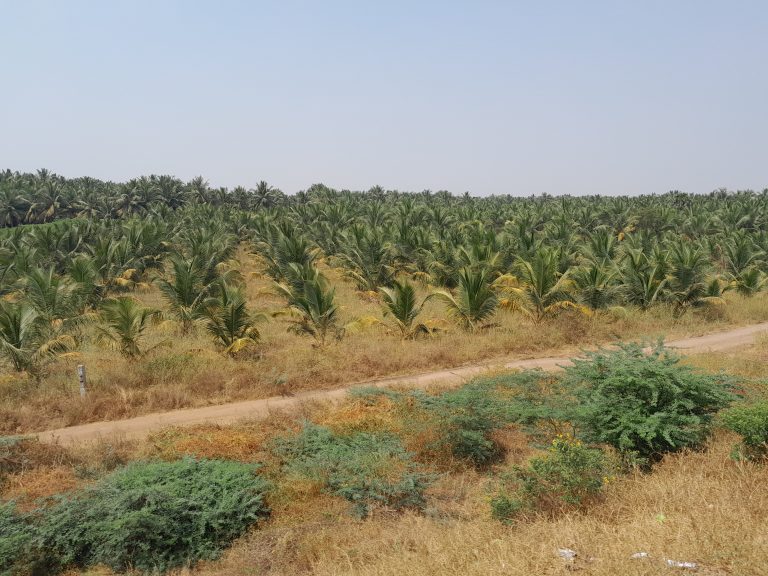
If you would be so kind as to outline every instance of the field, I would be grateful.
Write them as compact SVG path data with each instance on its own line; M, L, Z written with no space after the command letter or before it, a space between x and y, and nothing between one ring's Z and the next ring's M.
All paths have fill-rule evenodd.
M494 439L504 447L504 456L490 467L477 469L445 452L425 449L429 439L414 433L392 402L385 398L370 404L352 398L340 406L306 405L301 414L276 414L266 422L164 430L144 442L110 441L69 449L30 445L26 469L7 476L2 498L16 500L19 506L33 508L40 497L84 487L117 466L148 458L173 461L183 455L248 462L261 461L272 475L278 465L268 446L274 437L296 434L305 418L339 432L389 430L404 437L426 467L440 474L427 493L423 511L376 508L364 520L353 517L348 501L325 493L316 482L293 476L281 479L271 499L272 519L238 540L218 561L200 563L193 571L181 570L173 574L430 574L561 574L577 569L586 574L669 574L665 559L697 563L698 573L760 575L768 544L765 538L768 503L764 490L768 469L759 463L734 461L731 452L739 437L723 430L717 431L702 449L669 454L648 473L638 470L620 475L605 486L599 499L582 508L543 511L508 526L492 518L489 503L500 472L541 452L517 426L494 433ZM690 356L685 364L708 370L726 370L749 379L752 395L762 396L768 371L768 343L762 339L755 348L734 352ZM559 557L558 549L570 549L579 553L572 562ZM112 574L107 568L96 568L82 573ZM631 559L636 552L648 552L649 559Z
M142 440L108 438L94 444L65 446L35 442L23 435L53 428L177 409L335 388L382 377L520 358L578 354L581 348L619 341L649 342L714 332L768 320L765 286L768 270L768 195L750 192L601 198L454 197L444 192L336 191L320 185L291 197L262 183L256 189L212 189L201 179L186 183L161 175L119 184L42 173L1 173L0 314L0 555L0 569L11 574L161 572L175 574L555 574L578 570L586 574L664 574L676 568L666 561L696 562L698 574L759 575L768 549L766 475L768 344L762 339L749 349L679 358L660 347L648 356L637 347L608 352L555 376L539 372L502 372L485 375L454 389L372 391L362 386L340 404L310 403L259 422L163 429ZM87 369L87 394L80 397L76 368Z

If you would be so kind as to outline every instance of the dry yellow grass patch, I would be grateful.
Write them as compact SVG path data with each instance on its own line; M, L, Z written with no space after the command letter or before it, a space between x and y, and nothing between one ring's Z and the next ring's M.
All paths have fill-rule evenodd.
M254 423L247 423L231 426L220 426L213 423L181 428L167 428L151 435L146 440L142 449L142 456L171 460L186 456L209 459L221 459L245 462L256 462L265 459L268 455L266 450L271 439L278 435L299 429L295 420L276 414L267 419Z
M329 428L337 434L350 434L356 432L382 432L403 433L403 423L399 416L397 406L389 399L385 397L379 397L375 402L367 403L355 399L347 401L317 417L316 422Z
M72 468L68 466L55 466L51 467L41 467L8 476L0 496L6 500L15 500L20 510L30 510L36 507L39 499L69 492L82 486L87 483L77 476Z
M711 352L704 354L697 354L686 357L685 362L711 372L722 371L752 380L763 380L768 379L768 337L761 336L756 339L755 345L747 349L728 352ZM756 392L761 389L765 392L768 390L758 382L752 382L751 389Z

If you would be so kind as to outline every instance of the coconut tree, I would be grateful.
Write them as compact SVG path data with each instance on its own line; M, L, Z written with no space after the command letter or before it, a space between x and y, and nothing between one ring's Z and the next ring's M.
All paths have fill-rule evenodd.
M284 196L282 191L269 185L266 181L260 181L252 191L254 199L255 208L271 208L280 202Z
M188 260L177 254L168 258L174 273L170 279L160 278L156 281L170 308L171 312L181 325L183 335L189 333L197 322L203 319L209 304L208 300L219 288L218 277L206 282L206 270L193 259Z
M582 309L575 301L573 284L568 273L559 274L560 255L557 250L542 247L529 259L519 258L515 266L516 276L501 278L497 284L503 291L506 297L501 301L504 308L521 312L537 323L566 308Z
M359 289L373 292L377 290L379 286L390 286L396 275L393 246L387 239L383 229L370 229L355 225L345 237L344 253L339 256L348 276L354 280Z
M101 343L119 351L125 358L134 359L140 357L156 347L167 344L167 341L163 341L149 349L144 348L143 342L146 338L146 333L151 325L159 323L162 319L161 311L142 306L136 299L128 297L118 297L105 300L102 305L101 310L103 325L98 327L97 340Z
M659 300L668 281L664 269L664 264L651 260L641 249L629 249L627 253L620 272L625 296L628 302L639 306L641 310L646 310Z
M670 262L672 267L667 279L668 300L672 302L675 315L680 315L687 309L691 307L697 307L707 304L724 304L722 297L709 296L711 285L708 280L708 273L710 269L710 262L704 250L684 241L671 245L670 252Z
M458 287L455 294L442 290L435 291L434 296L445 304L449 315L465 330L473 332L494 314L499 302L490 280L488 271L484 269L474 270L467 268L462 268L458 274Z
M737 232L731 237L720 243L720 248L726 271L733 285L740 294L751 296L758 292L766 282L760 268L764 263L766 255L764 251L758 247L752 237L742 230Z
M768 277L762 271L755 267L749 267L733 278L732 282L738 293L749 297L753 296L763 289L768 281Z
M22 282L25 302L36 311L40 321L47 327L46 332L50 337L59 332L68 330L88 320L84 312L85 303L76 285L68 279L60 277L54 273L53 267L46 270L37 268L23 278Z
M26 371L38 378L44 365L49 361L57 356L75 348L76 343L73 337L67 333L50 334L50 327L46 321L34 308L27 304L0 301L0 355L18 372Z
M257 248L267 261L267 273L276 281L281 283L284 279L290 264L297 264L301 266L313 265L318 254L318 250L312 247L307 238L293 230L279 230L274 230L272 238L257 244Z
M289 329L295 333L308 335L315 339L315 346L324 347L329 336L341 338L345 330L339 325L339 310L335 300L335 289L329 286L324 276L317 274L306 280L300 288L277 284L277 291L287 298L289 310L292 315Z
M621 294L621 287L616 281L619 272L614 266L602 264L598 262L589 261L574 269L570 276L573 284L576 301L594 311L605 308L616 302Z
M105 294L105 287L101 282L93 261L90 257L83 255L79 255L70 262L66 272L73 284L80 300L81 309L94 308L98 306Z
M407 281L399 281L395 280L391 287L380 287L379 291L385 307L384 312L385 318L391 317L392 324L400 333L404 340L412 339L421 334L429 334L433 331L426 324L416 321L421 313L425 304L434 294L428 295L419 302L418 301L415 287Z
M246 300L240 289L224 284L217 297L209 301L208 305L204 312L207 330L213 337L217 345L227 354L233 356L245 349L258 343L260 339L260 334L255 324L268 320L264 314L252 315L248 310Z
M5 227L12 227L17 226L22 223L26 214L29 209L31 202L24 197L21 192L9 186L0 188L0 226Z

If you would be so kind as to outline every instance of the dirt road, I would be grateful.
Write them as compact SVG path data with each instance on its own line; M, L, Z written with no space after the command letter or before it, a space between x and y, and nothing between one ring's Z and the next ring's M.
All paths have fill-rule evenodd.
M39 440L47 442L57 441L64 444L96 440L103 437L118 436L130 438L140 438L155 430L165 427L210 423L226 424L240 420L266 417L271 411L289 408L310 400L338 400L344 397L349 388L362 385L380 387L403 385L422 387L433 385L455 385L485 372L502 369L539 368L550 370L569 363L569 357L547 357L543 358L480 364L407 376L379 379L331 390L303 392L289 397L276 397L146 415L123 420L92 423L36 433ZM753 344L756 335L768 331L768 322L727 331L668 342L668 346L687 353L728 350Z

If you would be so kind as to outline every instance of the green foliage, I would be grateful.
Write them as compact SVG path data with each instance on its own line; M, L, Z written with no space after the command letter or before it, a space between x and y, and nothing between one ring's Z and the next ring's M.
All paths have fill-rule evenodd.
M32 526L24 516L17 512L13 502L0 502L0 576L10 576L27 572L34 560L33 555L33 546L34 530Z
M458 272L458 289L456 295L446 291L436 291L434 295L445 303L448 312L462 328L468 331L474 331L482 323L490 318L495 312L498 305L498 299L491 285L488 273L485 269L475 270L464 268Z
M17 372L26 371L38 377L45 365L55 357L68 351L75 347L75 340L71 335L64 333L56 333L51 330L51 326L39 312L29 304L0 301L0 354L11 366Z
M379 286L389 286L394 279L396 271L393 257L394 251L384 231L377 228L373 229L361 226L352 226L345 238L345 251L340 258L347 274L357 285L360 290L376 291Z
M629 248L626 252L621 272L624 294L628 302L637 306L642 310L646 310L658 301L662 295L668 281L663 264L654 260L640 249Z
M525 511L525 504L521 498L515 494L511 494L504 490L500 490L490 498L491 516L496 520L506 523L512 523L516 517Z
M380 287L379 291L385 307L384 312L385 318L390 316L394 325L400 333L403 339L412 339L421 334L429 334L433 331L425 324L417 321L425 303L432 295L426 297L421 302L417 304L416 288L407 281L401 282L393 279L392 288Z
M520 258L516 264L517 276L516 280L518 285L508 282L506 287L507 297L501 301L503 307L524 313L537 323L565 308L579 308L574 300L573 291L573 285L567 273L561 274L559 270L560 260L562 255L559 250L542 248L536 251L534 255L529 259Z
M330 335L340 339L343 335L343 328L339 326L339 310L335 300L335 289L330 287L325 277L318 273L311 273L306 269L302 269L303 282L298 280L288 285L276 285L278 291L286 298L290 311L294 317L291 321L291 330L300 334L305 334L313 337L317 346L324 347ZM300 270L294 267L294 271Z
M103 564L119 572L132 568L149 573L192 564L198 560L216 558L225 546L268 515L269 511L264 501L267 484L255 474L255 467L235 462L185 459L173 462L141 462L133 463L109 475L96 484L60 501L42 514L35 540L47 556L55 556L61 566L87 567Z
M748 458L759 459L768 456L768 400L762 400L747 404L737 404L722 412L720 418L724 426L742 436L742 443L739 451Z
M217 298L211 299L205 312L206 326L216 343L228 354L233 355L250 346L257 344L261 337L256 324L267 320L266 316L262 314L253 315L248 311L246 302L242 293L239 289L224 284Z
M680 316L687 308L724 303L721 297L709 295L708 291L711 287L711 283L708 279L707 274L710 268L709 260L705 250L699 247L694 247L685 240L672 245L670 252L670 259L672 267L668 279L669 300L673 303L675 314Z
M579 441L564 437L558 437L553 441L546 454L532 458L525 468L516 466L503 478L501 490L491 499L492 516L503 521L511 521L520 513L526 510L555 510L567 507L578 507L599 495L603 487L612 477L615 467L601 450L582 445Z
M172 279L160 279L156 282L168 304L171 311L181 324L182 333L188 333L197 321L202 320L208 305L208 299L218 290L219 286L216 278L207 283L205 269L194 259L185 259L179 255L173 255L169 259L173 272Z
M616 281L618 270L614 267L610 267L599 262L588 262L574 270L571 276L577 297L577 301L582 305L592 310L604 309L616 302L620 295L621 290Z
M432 414L440 431L438 442L447 444L454 456L468 461L475 466L480 467L490 464L501 455L500 449L490 437L491 433L509 423L510 419L503 399L485 382L480 379L458 389L446 392L436 397L423 397L422 402L425 408Z
M387 434L356 433L348 436L336 435L327 428L308 423L297 436L277 438L273 449L283 462L283 470L289 475L294 474L321 483L328 492L346 499L353 504L353 513L359 517L367 516L372 506L379 505L395 509L410 508L421 508L424 504L424 491L432 480L432 475L420 471L397 437Z
M537 323L565 309L600 310L618 302L645 310L663 302L678 316L693 307L724 303L723 292L729 289L750 297L768 285L767 195L748 191L691 195L678 192L642 197L458 197L446 191L409 194L375 187L366 192L335 190L319 183L288 197L261 181L255 189L212 187L201 177L185 182L169 176L145 176L118 183L88 178L67 179L43 169L34 174L0 170L0 226L14 227L0 230L0 294L14 296L20 308L33 310L39 318L18 355L10 338L2 353L18 370L37 371L53 357L46 353L61 344L73 344L67 329L83 321L106 298L149 286L154 271L167 270L156 280L183 332L189 332L202 319L210 298L218 295L218 283L237 273L225 264L234 257L239 246L256 251L270 276L288 290L294 330L314 337L318 346L344 333L333 291L317 273L318 262L337 268L363 291L396 288L396 279L406 274L434 287L458 325L470 332L489 325L498 306L519 310ZM427 328L410 314L419 308L416 303L387 313L407 339ZM141 347L118 339L108 339L128 356L140 355ZM716 317L720 308L708 306L704 317ZM17 360L30 366L17 368Z
M588 353L586 360L577 360L565 370L564 383L577 400L571 412L572 419L588 441L609 444L621 452L649 462L656 460L665 453L700 444L708 434L713 415L731 401L730 380L725 376L700 373L680 363L680 357L659 344L646 355L640 344L627 344L616 350Z
M116 349L124 356L128 358L136 358L147 352L139 347L150 325L159 322L161 318L160 311L145 307L132 298L126 296L105 300L102 306L102 315L103 325L99 327L98 340Z
M426 448L437 450L447 448L453 456L480 468L493 463L502 455L502 451L492 437L493 432L510 424L519 424L532 429L540 420L562 419L564 408L558 404L558 397L551 395L551 389L557 382L552 376L540 371L525 371L501 376L478 378L459 388L432 395L420 391L402 392L372 388L353 389L349 395L364 400L384 396L395 402L416 406L429 417L428 426L438 431L437 444Z
M312 248L307 238L292 230L281 230L275 229L269 231L269 237L261 241L258 245L267 262L267 272L276 282L283 282L289 278L291 264L300 268L307 267L313 267L317 254L317 250Z

